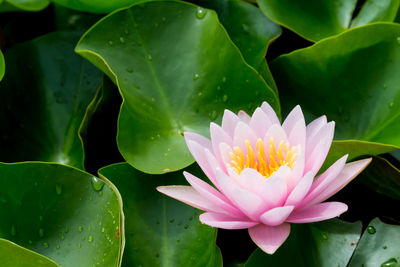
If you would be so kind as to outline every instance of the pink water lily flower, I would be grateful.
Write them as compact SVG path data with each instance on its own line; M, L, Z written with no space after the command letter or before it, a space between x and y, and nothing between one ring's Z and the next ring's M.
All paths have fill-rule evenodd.
M369 164L371 158L360 160L346 164L347 154L339 159L323 173L316 176L324 161L331 145L334 133L334 122L328 122L325 116L316 119L306 126L303 114L299 105L293 109L282 124L273 109L265 102L257 108L251 117L242 111L237 115L228 110L223 114L222 127L212 122L210 128L211 141L203 136L190 132L185 133L186 142L194 158L215 187L184 171L185 178L191 186L174 185L157 187L158 191L194 207L206 211L198 217L202 223L218 228L229 229L247 229L252 240L266 253L272 254L281 246L290 233L290 223L306 223L326 220L338 216L347 210L347 205L340 202L323 202L345 186Z

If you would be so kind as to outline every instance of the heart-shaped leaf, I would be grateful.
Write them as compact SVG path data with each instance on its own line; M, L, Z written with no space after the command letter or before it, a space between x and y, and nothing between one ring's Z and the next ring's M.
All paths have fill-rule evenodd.
M124 241L123 224L123 217L118 193L113 186L89 174L67 166L57 164L34 162L8 164L0 163L0 229L0 237L10 240L28 249L33 250L50 258L62 266L91 266L95 265L108 266L119 266L121 253Z
M192 131L209 136L209 120L220 120L225 108L235 111L252 110L263 101L267 101L279 112L279 104L276 95L255 70L245 63L241 54L233 44L220 24L214 11L203 9L187 3L171 1L154 1L140 4L111 14L97 24L85 34L77 46L76 51L107 73L118 84L124 100L119 117L117 138L119 150L129 164L142 171L149 173L162 173L180 169L189 165L194 161L187 148L183 136L184 131Z
M193 208L167 197L155 190L156 186L174 184L185 184L182 172L155 176L151 176L138 171L127 164L115 164L104 168L99 171L100 176L109 178L119 189L124 200L124 205L126 240L125 253L123 259L123 266L206 266L213 267L222 266L221 254L215 243L216 229L201 224L198 219L199 212ZM195 166L190 168L191 171L200 169Z
M350 27L353 13L356 7L357 0L298 0L294 1L286 0L258 0L258 4L265 15L273 21L292 30L303 37L311 41L318 41L327 37L338 34L346 30ZM358 26L379 21L393 21L397 10L399 6L399 0L366 0L361 10L353 22L353 26Z
M315 267L346 266L352 255L361 234L361 223L348 223L335 219L333 220L310 224L292 224L292 229L289 238L275 254L269 255L258 249L254 252L245 265L247 267L279 266L286 267L292 266L305 267Z
M145 1L143 0L112 0L114 1L106 0L76 0L72 1L68 0L50 0L53 2L69 8L81 11L93 13L108 13L117 9L128 6L134 3Z
M322 41L308 48L298 50L290 54L284 55L272 62L271 69L280 91L284 110L289 111L295 104L300 104L306 116L310 119L326 114L329 120L336 121L335 139L348 140L344 143L337 143L332 146L337 157L350 152L353 158L361 155L370 154L374 155L400 148L400 78L398 74L400 70L400 25L388 23L378 23L352 29L342 34ZM360 140L372 143L361 142L351 140Z
M51 260L35 252L31 251L16 244L10 241L0 238L0 253L1 263L3 266L22 267L35 267L39 266L44 267L55 267L60 266Z
M391 225L383 223L376 217L369 225L362 236L349 265L349 267L357 267L361 266L368 267L373 267L377 266L386 267L393 267L398 266L398 262L400 262L400 243L398 242L400 239L400 226Z
M49 5L50 1L51 0L0 0L0 14L1 12L22 11L39 11L45 8Z
M8 50L5 55L7 63L7 71L0 85L0 99L4 102L0 107L0 131L2 135L0 139L0 161L11 162L33 160L53 161L63 163L82 168L83 164L83 148L78 135L78 131L87 106L95 95L97 89L101 83L102 75L95 67L74 53L74 45L78 40L80 33L56 32L16 46Z

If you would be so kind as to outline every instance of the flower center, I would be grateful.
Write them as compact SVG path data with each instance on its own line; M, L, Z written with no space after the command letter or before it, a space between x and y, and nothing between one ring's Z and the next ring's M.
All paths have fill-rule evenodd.
M256 151L254 152L253 148L249 140L246 139L245 142L247 150L247 154L245 156L240 147L234 146L234 152L230 152L231 162L233 164L226 164L234 170L239 174L246 168L251 168L256 170L265 177L268 178L269 177L282 166L287 166L293 169L295 162L296 154L294 153L295 147L290 148L289 143L280 142L277 150L276 151L274 139L270 137L268 146L269 154L265 155L265 147L263 141L259 138L256 144Z

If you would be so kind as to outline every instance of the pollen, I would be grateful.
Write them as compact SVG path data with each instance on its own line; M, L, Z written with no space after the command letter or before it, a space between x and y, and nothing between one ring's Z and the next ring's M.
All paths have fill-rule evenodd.
M269 139L268 146L265 146L263 141L259 138L256 143L255 151L249 140L245 140L247 153L244 153L240 147L235 146L232 153L230 151L231 163L226 165L239 174L246 168L251 168L256 170L265 177L268 178L282 166L287 166L293 169L296 157L295 151L295 147L290 147L289 143L282 141L281 140L277 149L273 138Z

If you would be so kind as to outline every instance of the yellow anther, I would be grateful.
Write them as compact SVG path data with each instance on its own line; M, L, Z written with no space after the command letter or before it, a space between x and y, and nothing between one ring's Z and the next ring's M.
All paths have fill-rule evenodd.
M264 142L260 138L256 141L255 152L249 140L245 140L245 144L247 152L246 155L239 146L235 146L232 152L229 153L232 164L227 164L227 166L239 174L246 168L250 168L254 169L267 178L269 177L282 166L287 166L293 169L296 156L294 147L290 147L289 143L285 143L282 139L279 144L278 149L276 151L274 139L271 137L268 141L268 146L267 150L270 154L266 155L265 150Z

